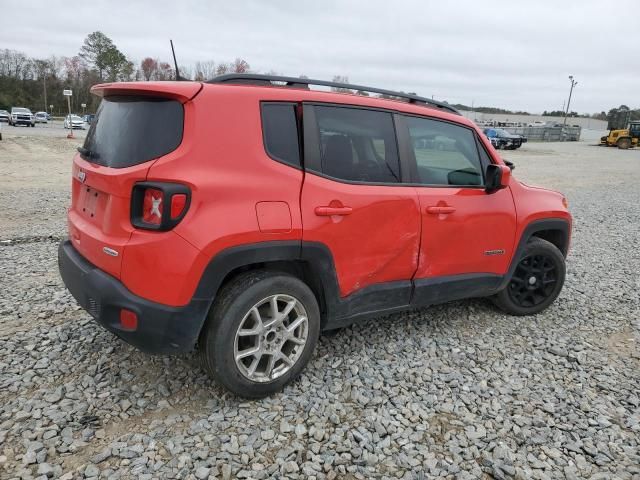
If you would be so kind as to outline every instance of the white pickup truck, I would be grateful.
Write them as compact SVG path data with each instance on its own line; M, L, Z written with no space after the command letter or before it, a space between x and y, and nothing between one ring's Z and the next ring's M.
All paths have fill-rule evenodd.
M35 127L35 117L29 109L21 107L12 107L9 122L10 126L23 125Z

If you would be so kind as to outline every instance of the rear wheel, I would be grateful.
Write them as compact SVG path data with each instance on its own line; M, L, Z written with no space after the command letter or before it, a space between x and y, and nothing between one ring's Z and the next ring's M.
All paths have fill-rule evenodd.
M629 138L622 138L617 141L617 144L618 148L622 149L626 149L630 148L631 144L631 139Z
M493 298L493 302L501 309L507 313L518 316L535 314L544 310L557 298L564 284L566 270L564 257L558 248L548 241L534 237L529 241L507 286Z
M298 376L311 357L319 336L320 326L320 314L316 298L307 285L295 277L280 273L266 272L250 272L237 278L223 288L212 309L200 341L200 348L204 364L216 381L238 395L248 398L262 398L278 391Z

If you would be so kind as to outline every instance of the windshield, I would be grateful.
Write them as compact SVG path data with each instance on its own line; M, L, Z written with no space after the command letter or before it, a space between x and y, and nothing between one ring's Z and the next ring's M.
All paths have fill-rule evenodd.
M29 109L25 108L21 108L15 107L17 108L12 108L12 113L31 113Z
M92 162L114 168L121 168L139 164L167 154L176 149L182 141L184 113L182 103L172 99L138 96L110 96L103 99L93 120L84 145L83 157Z
M496 129L496 132L498 136L511 136L511 134L505 130L501 129Z

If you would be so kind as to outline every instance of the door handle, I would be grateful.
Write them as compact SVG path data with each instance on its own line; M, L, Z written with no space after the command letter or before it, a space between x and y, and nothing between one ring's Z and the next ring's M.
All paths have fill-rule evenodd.
M426 208L426 212L430 214L449 214L455 212L455 207L447 206L429 206Z
M351 214L353 209L347 206L338 207L324 206L320 206L315 208L315 214L319 216L347 215Z

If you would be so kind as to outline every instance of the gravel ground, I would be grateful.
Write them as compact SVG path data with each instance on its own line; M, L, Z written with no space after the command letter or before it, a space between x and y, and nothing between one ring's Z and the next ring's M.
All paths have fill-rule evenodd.
M152 357L139 353L96 325L67 294L57 274L56 243L63 235L73 140L6 136L0 144L0 369L0 478L330 478L535 478L640 479L640 284L637 273L640 269L640 152L598 148L583 143L526 145L522 150L503 154L517 164L516 175L524 181L560 189L567 194L576 221L566 284L557 302L544 313L528 319L503 316L483 300L464 301L362 323L320 340L317 352L300 379L282 393L261 401L247 402L230 395L209 380L194 356Z
M6 123L3 122L0 126L0 130L3 134L10 135L34 137L55 137L60 138L65 137L69 133L69 129L64 129L63 120L52 120L45 124L43 123L38 123L33 127L26 127L21 125L17 126L10 126ZM85 129L74 129L73 132L75 137L82 139L86 136L89 126L88 124L85 124Z

